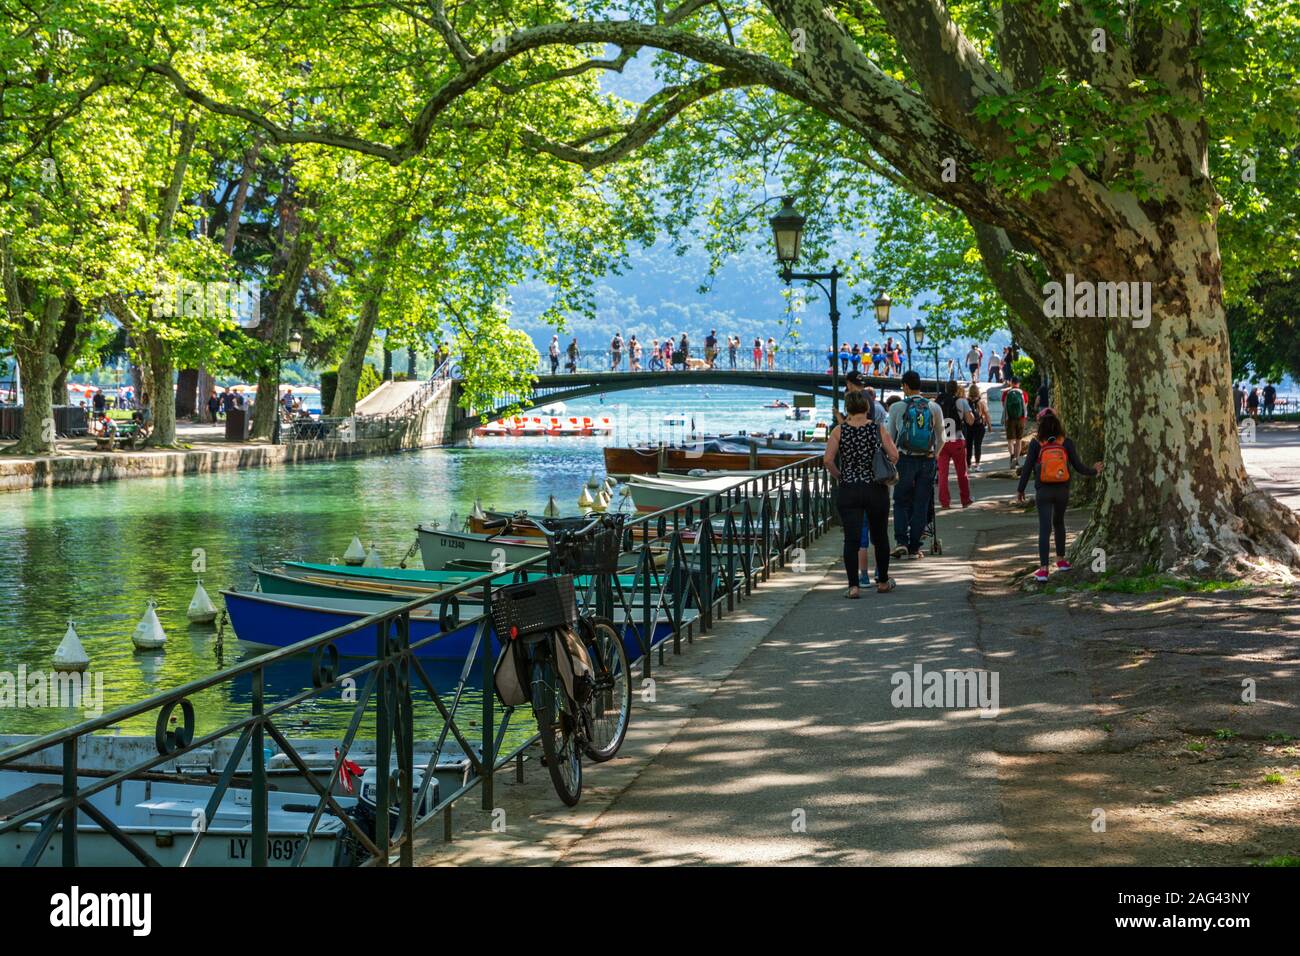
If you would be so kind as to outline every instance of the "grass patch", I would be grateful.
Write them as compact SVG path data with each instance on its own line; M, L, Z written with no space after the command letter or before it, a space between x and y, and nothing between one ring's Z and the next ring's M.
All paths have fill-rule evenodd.
M1193 741L1186 744L1186 750L1198 753L1206 750L1206 744L1199 741Z
M1280 773L1268 773L1263 778L1263 782L1272 785L1282 785L1285 781L1284 776Z
M1290 855L1283 855L1273 857L1268 860L1259 862L1257 865L1267 867L1300 867L1300 856Z
M1219 729L1214 731L1214 735L1217 740L1224 741L1229 740L1237 736L1236 732L1229 729Z
M1049 592L1067 591L1086 592L1109 592L1139 595L1170 591L1185 593L1212 593L1250 588L1250 583L1242 580L1200 579L1182 578L1167 574L1146 574L1134 576L1121 576L1104 573L1094 580L1061 585L1048 585L1043 590Z

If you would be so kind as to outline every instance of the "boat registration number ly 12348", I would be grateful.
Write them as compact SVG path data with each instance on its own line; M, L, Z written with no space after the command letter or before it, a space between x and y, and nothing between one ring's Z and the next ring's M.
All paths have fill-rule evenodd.
M291 861L303 841L298 838L268 838L267 857L269 861ZM228 858L232 860L247 860L251 851L251 838L230 838L229 843Z

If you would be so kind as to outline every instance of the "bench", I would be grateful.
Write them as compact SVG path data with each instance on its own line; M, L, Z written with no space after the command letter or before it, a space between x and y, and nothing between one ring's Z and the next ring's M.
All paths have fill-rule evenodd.
M118 447L133 449L142 447L149 434L149 430L132 423L122 423L116 425L115 431L105 434L95 436L97 450L113 451Z

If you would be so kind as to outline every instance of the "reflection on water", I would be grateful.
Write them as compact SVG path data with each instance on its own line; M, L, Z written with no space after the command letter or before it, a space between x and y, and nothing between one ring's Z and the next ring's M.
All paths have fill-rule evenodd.
M133 480L0 496L0 672L45 670L70 618L75 622L95 672L103 673L105 711L204 676L257 652L230 638L219 655L212 628L191 626L184 616L199 575L218 604L220 588L253 586L250 566L295 559L330 560L342 554L354 534L377 545L387 564L395 564L413 543L415 523L466 514L477 497L486 508L541 510L552 493L566 510L574 510L583 480L603 467L603 443L659 437L662 415L685 410L705 432L792 428L781 412L761 408L775 393L754 389L689 387L650 394L622 393L615 401L573 403L571 413L610 414L618 429L611 439L484 439L473 449L435 449L392 456L173 478ZM249 712L250 679L245 677L194 696L200 732L214 729ZM323 697L295 707L283 728L302 736L341 736L353 705ZM74 709L0 708L0 733L38 733L75 723L87 715ZM267 669L267 705L310 686L310 658L298 658ZM136 653L129 636L151 597L169 639L165 653ZM462 709L466 726L476 726L482 701L476 663ZM437 666L430 675L441 692L454 686L461 665ZM122 733L153 734L152 719L138 719L121 728ZM416 716L437 732L437 712L428 704ZM201 576L192 570L200 558L207 568Z

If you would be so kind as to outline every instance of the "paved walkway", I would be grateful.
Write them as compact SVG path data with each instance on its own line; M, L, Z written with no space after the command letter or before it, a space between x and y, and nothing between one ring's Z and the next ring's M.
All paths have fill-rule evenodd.
M1002 815L998 754L1089 751L1100 744L1096 707L1082 662L1036 652L1023 636L977 613L969 597L976 573L970 558L1004 552L1034 565L1036 517L1008 506L1013 481L990 472L974 479L975 507L940 513L943 556L895 564L899 588L887 596L866 589L858 602L845 599L837 533L818 541L802 574L779 574L733 617L658 672L656 701L636 702L629 740L614 763L588 769L582 803L572 811L560 806L541 767L531 763L522 783L500 781L496 802L505 813L506 828L493 830L490 817L465 803L457 807L455 843L425 834L417 853L423 864L890 864L896 865L1005 864L1015 860ZM920 664L925 671L997 669L1002 718L982 719L976 710L894 708L892 676ZM1260 484L1300 508L1300 462L1294 433L1265 433L1246 451L1247 466ZM1004 444L987 447L986 463L1005 466Z

